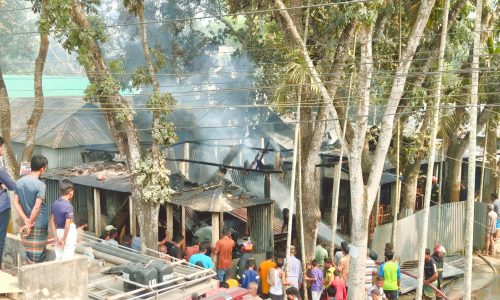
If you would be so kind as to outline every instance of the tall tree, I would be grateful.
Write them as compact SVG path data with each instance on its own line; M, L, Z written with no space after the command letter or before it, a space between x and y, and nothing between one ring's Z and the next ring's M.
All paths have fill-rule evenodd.
M367 118L363 116L368 107L370 92L369 85L365 81L371 79L371 72L367 69L364 76L360 76L359 91L358 117L356 121L357 132L349 146L349 158L352 214L353 218L351 230L352 255L351 256L349 286L349 297L360 299L365 296L365 290L363 286L366 255L366 249L368 237L368 226L369 208L373 207L379 186L386 155L391 141L394 117L402 95L410 66L435 2L434 0L422 1L406 46L398 63L381 126L381 131L368 177L364 177L362 165L362 154L365 148L365 138L358 135L366 132ZM285 18L287 27L283 28L292 31L295 43L299 46L300 51L312 77L319 90L322 97L328 108L330 117L335 120L335 128L338 138L342 136L341 129L335 109L332 104L332 100L315 67L293 21L289 16L285 6L281 0L275 0L277 7L281 9L280 14ZM368 44L363 52L360 68L368 68L367 65L371 65L371 39L373 27L365 26L362 31L370 31L365 35ZM364 21L369 23L374 21L373 15L368 14L369 18Z
M107 38L102 21L97 14L96 5L99 1L85 3L74 0L62 0L52 3L53 8L49 15L49 23L56 36L67 50L78 54L78 60L85 70L90 83L86 90L87 99L94 100L98 103L111 131L115 143L120 153L125 157L130 176L131 190L131 200L136 208L141 232L142 249L148 248L155 249L157 244L158 232L157 222L160 203L169 200L170 194L169 173L162 158L152 157L150 153L142 150L139 140L137 128L133 121L135 112L130 102L120 95L120 86L114 78L101 50L101 45ZM166 122L152 123L152 132L154 148L161 144L169 144L174 138L173 128ZM173 104L173 99L170 94L153 94L148 101L147 108L163 115L169 113Z
M38 30L40 39L38 55L35 60L34 87L35 96L33 110L31 115L27 122L27 129L25 141L25 145L21 161L30 161L34 151L36 132L43 110L44 103L43 86L43 76L49 45L47 21L48 11L48 0L33 0L33 12L40 14L38 25ZM1 64L0 67L0 106L1 132L5 142L5 149L4 156L6 169L16 178L18 177L20 164L16 160L10 141L11 125L11 119L10 100L4 79ZM8 60L20 58L24 59L31 58L32 54L31 49L31 43L22 47L23 42L19 40L16 34L14 34L14 40L6 43L12 46L2 48L6 52L1 54L2 58L0 62L8 64ZM17 30L26 30L29 28L20 21L24 19L28 16L21 17L24 13L14 12L1 26L9 27L14 32ZM12 66L6 66L6 70L11 70ZM18 4L22 5L23 1Z

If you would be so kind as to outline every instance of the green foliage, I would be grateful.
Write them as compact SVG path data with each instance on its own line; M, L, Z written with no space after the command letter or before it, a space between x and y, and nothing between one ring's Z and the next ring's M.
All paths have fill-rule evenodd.
M123 6L126 7L129 13L134 13L132 14L137 15L137 5L139 1L143 2L141 1L143 0L123 0Z
M165 145L171 145L177 141L177 137L175 133L174 125L168 121L167 115L172 112L172 108L176 103L175 98L169 93L157 93L155 92L149 99L147 103L147 108L156 113L159 117L159 123L157 128L153 128L152 135L153 139L160 144Z
M169 179L170 172L166 167L164 163L157 164L158 166L154 168L151 156L148 156L136 164L135 178L137 185L142 189L142 201L160 204L168 201L172 192L170 188L170 177Z

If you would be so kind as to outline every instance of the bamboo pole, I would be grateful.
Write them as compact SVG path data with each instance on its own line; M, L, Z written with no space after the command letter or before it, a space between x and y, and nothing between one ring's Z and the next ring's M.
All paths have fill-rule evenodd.
M440 111L441 94L442 84L442 74L444 70L444 56L446 47L448 28L448 17L450 2L450 0L445 0L443 12L443 22L440 42L437 84L435 94L435 98L433 108L432 126L428 166L425 190L423 215L422 234L419 244L419 256L417 277L417 286L416 299L422 299L423 286L424 282L424 272L425 252L427 240L430 205L430 201L432 190L432 179L434 167L434 163L436 154L436 139L438 131Z
M344 145L341 145L341 151L340 153L338 169L333 169L335 170L333 179L334 183L332 193L331 221L332 226L332 230L330 250L330 257L333 258L334 256L336 233L337 229L338 217L338 206L340 186L341 181L342 167L344 151ZM352 84L354 77L355 72L352 72L350 78L346 111L346 116L343 124L342 133L342 139L339 139L340 142L345 141L345 135L348 119L349 107L352 90ZM356 37L355 35L353 46L353 56L355 59L356 43Z
M434 243L438 243L441 237L440 235L441 227L441 221L442 199L443 177L443 169L444 165L445 149L444 140L443 138L441 148L440 165L439 184L438 201L437 226L436 235Z
M485 133L485 137L483 149L482 163L481 174L480 186L479 197L479 201L484 202L483 199L484 181L485 171L487 152L488 133L489 127L489 122L486 123Z
M285 271L288 276L289 270L289 263L291 243L292 229L292 221L294 213L295 191L296 178L297 162L298 142L299 138L300 122L300 95L299 100L298 108L299 112L298 117L299 121L295 124L295 134L293 158L292 167L292 174L290 192L289 213L287 229L287 235L286 258L286 264Z
M333 169L336 171L333 179L334 183L332 194L333 200L332 198L331 216L332 220L331 222L332 226L332 230L330 250L330 257L334 257L334 253L335 245L334 245L336 237L337 226L338 220L338 208L340 185L341 181L342 167L344 151L344 147L341 147L341 150L339 159L338 168L337 166ZM344 121L343 128L343 134L345 139L345 134L348 118L349 100L351 92L351 86L353 77L351 73L351 79L349 91L348 96L348 100L346 113L346 117Z
M396 160L397 158L396 165L396 194L394 202L393 211L393 218L391 236L391 242L394 248L396 245L396 235L397 230L398 218L400 203L400 136L401 134L400 119L398 119L397 124L397 149Z
M477 119L478 90L479 76L480 35L481 27L482 5L483 1L476 1L475 22L475 28L473 34L473 56L471 70L471 100L470 115L469 150L468 173L468 181L466 219L465 242L465 293L464 300L470 300L472 297L472 270L473 248L474 202L475 170L476 164L476 157Z
M286 273L288 276L289 270L290 253L291 243L291 238L293 215L293 202L295 199L295 185L297 166L297 159L300 154L300 111L302 92L302 85L300 85L298 91L297 117L298 121L295 128L294 152L293 157L294 159L293 164L291 188L290 205L290 212L288 222L287 238L286 261ZM300 222L301 245L302 267L305 271L305 247L304 243L303 214L302 208L301 185L301 173L299 169L299 181L298 183L299 187L298 192L299 196L298 203L299 208L297 213L300 213L299 223ZM308 36L309 21L310 15L310 8L308 7L306 11L306 17L304 33L304 45L306 44ZM304 299L308 300L307 284L304 280L303 284L304 292ZM311 0L309 0L309 5L310 7Z
M300 214L299 223L300 231L301 245L301 249L302 269L305 270L306 268L306 259L304 239L305 235L304 234L303 211L302 194L302 181L301 168L299 168L298 175L298 213ZM304 300L308 300L307 283L304 279L302 286L304 293ZM301 165L301 147L300 142L301 134L299 129L299 134L298 157L298 161Z

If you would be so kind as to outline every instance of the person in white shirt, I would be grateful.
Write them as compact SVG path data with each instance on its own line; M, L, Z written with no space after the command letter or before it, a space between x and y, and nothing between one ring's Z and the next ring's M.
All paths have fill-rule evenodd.
M367 300L383 300L387 299L383 289L384 279L383 277L379 276L378 276L376 280L374 285L369 289L367 296Z

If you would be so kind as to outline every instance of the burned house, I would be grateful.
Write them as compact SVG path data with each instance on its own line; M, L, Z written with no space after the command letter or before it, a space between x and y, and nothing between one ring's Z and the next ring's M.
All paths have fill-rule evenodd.
M189 237L198 229L202 227L211 226L213 232L212 237L214 242L218 239L224 223L231 224L238 232L243 237L247 232L257 241L262 251L272 249L274 238L273 230L274 214L274 201L267 197L259 197L252 194L228 180L223 180L219 182L200 184L187 180L183 175L176 173L171 176L171 187L174 191L170 202L164 204L159 216L160 238L165 233L165 229L172 232L181 232L184 236ZM47 187L47 204L51 207L53 201L59 197L58 190L58 181L64 178L71 180L76 186L76 191L73 203L77 219L87 219L89 226L89 230L99 235L107 224L112 224L116 227L135 234L137 228L137 223L130 220L136 220L130 194L129 174L124 163L116 162L95 162L71 167L50 169L44 176ZM246 214L241 213L241 209L246 209ZM238 213L231 214L234 210Z

